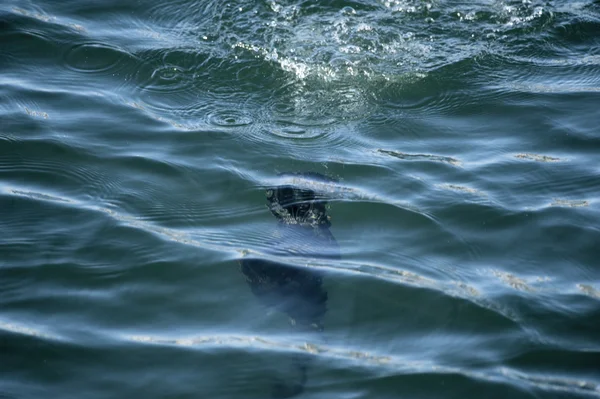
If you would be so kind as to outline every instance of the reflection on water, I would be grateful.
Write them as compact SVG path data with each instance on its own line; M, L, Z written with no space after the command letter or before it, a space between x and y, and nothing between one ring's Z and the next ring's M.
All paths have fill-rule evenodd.
M600 240L598 111L600 9L597 1L487 0L472 1L362 0L305 1L281 0L102 2L7 1L0 5L0 260L0 397L92 397L264 398L269 397L432 397L541 398L600 397L598 321L600 314L597 244Z

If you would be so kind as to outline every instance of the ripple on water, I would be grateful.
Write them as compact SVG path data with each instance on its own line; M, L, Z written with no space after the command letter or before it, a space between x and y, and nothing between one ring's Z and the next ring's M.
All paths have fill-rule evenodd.
M370 92L371 86L363 82L328 83L315 80L308 82L296 82L287 86L282 90L274 92L264 108L263 118L282 124L291 124L306 127L324 127L356 120L362 120L373 112Z
M103 199L111 196L118 191L121 178L111 174L109 169L92 153L54 140L18 140L4 143L8 155L0 157L0 176L7 181L22 182L24 178L32 187L51 187L53 191L68 193L86 198ZM18 188L16 190L25 192L31 190ZM13 154L24 154L19 156Z
M189 90L188 84L191 83L190 71L183 67L173 64L166 64L157 66L153 69L147 81L143 82L141 86L143 90L149 91L170 93Z
M142 62L135 73L135 83L140 91L158 94L166 94L181 93L188 94L192 92L194 87L193 73L189 69L174 63L165 63L151 59L147 59Z
M265 128L263 131L267 134L277 137L285 139L303 140L310 139L315 139L323 137L327 134L323 129L306 129L301 127L295 126L289 126L285 127L273 126L274 127Z
M474 2L401 0L271 1L239 0L235 2L177 0L147 5L129 14L136 1L79 7L74 1L66 7L42 0L39 7L98 18L81 37L63 39L43 14L30 35L15 36L9 64L43 68L44 74L23 73L26 89L42 83L44 90L13 91L20 77L2 89L11 125L0 145L0 200L20 210L0 213L6 241L25 266L1 285L17 287L23 301L8 310L24 317L0 320L1 335L73 337L74 357L50 348L64 358L62 376L81 369L78 381L98 381L98 370L116 361L125 386L151 372L127 362L142 352L165 354L165 348L147 348L137 342L199 348L174 352L177 362L215 356L212 346L223 347L223 358L231 361L231 346L271 362L270 352L308 353L325 367L314 367L308 395L332 396L386 396L378 387L393 390L411 386L454 393L476 379L482 390L511 385L531 396L600 396L593 368L570 368L555 350L563 345L546 323L559 323L576 331L578 324L592 325L600 294L593 257L596 166L578 167L587 160L573 148L560 152L553 131L544 136L544 128L510 129L527 121L499 112L478 127L476 115L503 106L525 104L518 116L549 117L542 104L568 90L598 91L598 55L590 54L573 64L565 63L596 31L573 25L569 32L570 50L539 63L548 54L546 25L565 20L564 10L551 17L546 10L566 1L479 0ZM331 289L328 338L333 346L285 334L272 338L251 329L234 316L246 311L251 293L236 269L236 261L245 253L329 272ZM276 222L265 207L264 184L287 184L283 176L272 182L272 169L316 169L329 155L345 160L326 164L332 174L344 175L348 182L295 181L291 183L321 189L332 197L333 229L345 257L336 261L273 257L268 238ZM68 98L77 106L83 96L72 97L68 89L90 82L100 85L105 103L87 109L96 124L79 123L83 114L69 112ZM249 384L230 396L219 390L216 397L256 396L254 380L221 371L228 367L211 361L216 384L238 379ZM535 356L514 368L503 368L510 356L540 342L557 342L546 357ZM136 45L116 24L139 18L148 22L148 32L159 32ZM579 295L569 299L546 291L532 276L541 269ZM58 85L46 64L60 56L64 75L74 79L73 86ZM41 369L32 368L19 381L51 390ZM107 355L108 363L82 363L80 353L92 354L99 346ZM565 120L564 136L580 135L577 111ZM46 309L51 316L49 330L25 321ZM121 101L131 106L121 113L108 92L119 79ZM437 306L425 306L429 297L447 305L448 326L426 316L447 317ZM196 328L216 312L232 324L206 324L211 332ZM196 330L197 336L168 335L172 325ZM522 210L528 205L550 202L565 209ZM34 62L22 63L21 53L45 50ZM422 136L411 139L403 128L418 119L413 130L422 129ZM167 312L156 312L172 301L170 324L160 324ZM222 291L201 273L206 272L233 291ZM207 391L192 366L193 389ZM215 251L228 263L216 264L203 253ZM521 59L513 56L532 37L536 38ZM53 298L39 294L48 286L60 300L45 307ZM119 336L102 335L107 318ZM411 378L399 382L378 378L407 374ZM142 112L173 125L174 129L143 117ZM174 264L180 254L189 254L190 264ZM190 288L190 313L180 308ZM44 139L46 134L69 141L73 146ZM232 141L212 142L207 130ZM27 355L32 350L26 343L14 352ZM375 373L356 373L355 362ZM481 133L461 132L464 122ZM434 336L425 348L418 335ZM542 89L557 92L552 95L529 95ZM361 306L373 323L361 322ZM101 33L92 28L107 22L109 27ZM425 350L413 358L406 353L416 348ZM505 82L523 85L521 94ZM69 313L66 302L82 305ZM587 135L575 143L594 143ZM193 391L183 384L181 397ZM577 333L563 336L577 342ZM481 40L492 31L497 38ZM223 304L225 312L208 305ZM28 396L17 390L8 396ZM474 264L486 273L475 274Z
M135 90L144 95L147 101L178 104L184 104L196 100L199 94L210 92L220 87L224 87L222 78L219 85L213 85L211 75L222 65L220 61L214 62L210 54L202 47L157 47L136 52L138 64L132 74L132 78Z
M217 127L230 128L247 126L251 125L254 121L251 115L248 114L243 111L231 109L227 110L226 109L222 110L216 110L208 114L207 119L208 123L213 126Z
M118 72L125 67L126 60L132 56L124 50L116 46L98 42L91 41L89 42L76 44L68 47L63 55L63 61L68 68L74 71L82 73L99 74L113 74Z

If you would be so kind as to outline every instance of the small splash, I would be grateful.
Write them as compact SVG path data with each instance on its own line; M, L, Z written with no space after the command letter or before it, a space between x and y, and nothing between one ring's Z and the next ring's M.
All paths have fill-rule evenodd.
M520 153L515 155L516 158L521 159L530 160L538 162L559 162L563 161L562 159L555 157L548 156L544 155L527 153Z
M234 110L221 110L223 111L212 112L208 117L208 124L219 127L230 127L228 128L247 126L253 124L253 118L250 116L242 112Z
M309 75L310 71L310 67L306 63L288 58L282 58L278 61L283 71L289 72L295 75L299 80L305 79ZM328 76L330 74L324 74L324 76Z
M292 125L310 128L321 128L334 125L339 122L344 121L356 120L367 115L370 111L367 106L367 100L363 93L353 88L343 88L332 85L317 85L313 87L301 85L288 86L289 91L279 96L273 96L264 106L261 119L267 122L275 122L279 125L288 126Z

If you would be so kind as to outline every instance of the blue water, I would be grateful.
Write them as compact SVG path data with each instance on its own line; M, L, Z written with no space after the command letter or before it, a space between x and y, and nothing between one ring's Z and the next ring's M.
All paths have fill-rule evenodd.
M461 1L375 0L95 1L5 0L0 8L0 398L261 398L294 396L300 398L600 398L600 2L591 0L489 0ZM282 187L317 195L327 221L325 228L274 212L268 200Z

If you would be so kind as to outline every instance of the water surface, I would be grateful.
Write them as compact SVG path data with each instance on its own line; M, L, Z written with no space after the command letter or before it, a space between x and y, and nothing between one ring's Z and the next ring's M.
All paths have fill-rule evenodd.
M456 1L378 0L93 1L7 0L0 9L0 398L267 398L274 378L294 378L296 358L309 359L303 398L600 398L600 270L598 263L600 236L600 2L591 0ZM280 172L314 172L331 177L331 182L308 182L327 194L332 234L339 245L340 258L303 255L278 260L321 273L328 298L322 333L301 331L290 325L285 314L263 307L239 271L239 260L247 256L270 257L276 220L266 207L265 188L287 183Z

